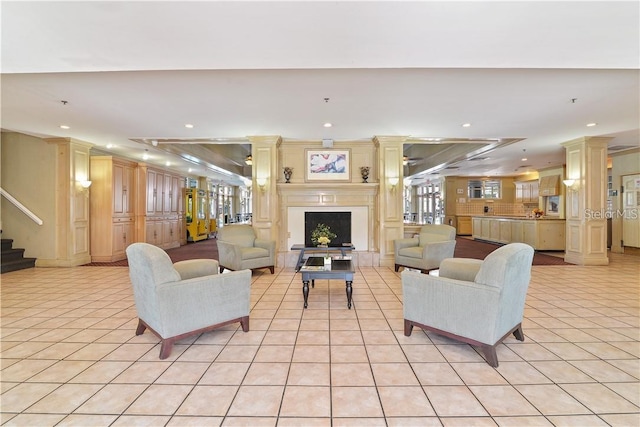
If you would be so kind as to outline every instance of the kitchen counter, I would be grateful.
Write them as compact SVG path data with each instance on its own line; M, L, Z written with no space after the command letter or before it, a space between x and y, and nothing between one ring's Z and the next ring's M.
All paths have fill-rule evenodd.
M506 244L507 243L520 242L529 244L536 250L556 250L561 251L565 250L565 220L561 219L545 217L537 218L516 217L488 215L472 216L472 235L474 239Z

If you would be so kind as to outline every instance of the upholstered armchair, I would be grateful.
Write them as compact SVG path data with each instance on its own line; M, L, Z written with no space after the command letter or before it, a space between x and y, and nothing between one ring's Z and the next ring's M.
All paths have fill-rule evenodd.
M269 268L272 274L274 273L275 259L275 241L256 238L252 225L242 224L224 226L218 231L217 242L219 256L220 272L223 272L225 268L231 270L255 269L260 268Z
M250 292L251 274L249 270L218 274L218 261L210 259L200 259L181 261L173 264L167 253L156 246L145 243L135 243L127 247L126 252L136 308L139 320L135 335L141 335L147 328L161 339L160 359L165 359L170 355L174 342L192 335L209 331L231 323L239 322L246 333L249 329Z
M446 259L441 264L438 277L411 271L402 271L404 324L404 336L411 336L413 325L481 348L488 364L494 367L499 366L495 347L512 333L520 341L524 340L521 324L523 316L525 300L531 274L531 268L534 251L531 246L521 243L512 243L499 248L488 255L483 261L470 259L458 258Z
M421 270L421 272L426 273L431 270L439 268L440 263L443 259L453 257L456 243L455 237L456 233L456 229L448 225L426 225L422 227L418 236L413 238L398 239L394 241L395 271L397 272L401 266Z

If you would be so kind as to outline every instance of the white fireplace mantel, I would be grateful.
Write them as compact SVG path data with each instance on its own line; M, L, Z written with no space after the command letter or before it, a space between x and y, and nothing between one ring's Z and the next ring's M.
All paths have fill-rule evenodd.
M376 206L379 184L375 183L324 183L278 183L277 190L279 199L280 223L279 247L281 251L288 251L292 244L299 243L304 243L304 212L309 211L352 211L352 239L357 251L374 252L378 249L378 234L374 231L377 226Z

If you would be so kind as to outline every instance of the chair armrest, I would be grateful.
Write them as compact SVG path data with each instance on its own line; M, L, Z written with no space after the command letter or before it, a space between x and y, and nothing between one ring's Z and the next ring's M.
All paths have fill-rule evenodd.
M419 239L417 238L406 238L402 239L398 239L394 240L394 250L397 256L398 251L401 249L410 247L414 247L419 245Z
M227 241L218 241L219 263L225 267L235 269L234 265L239 263L242 259L241 247L240 246Z
M217 260L209 259L192 259L190 260L179 261L173 264L174 267L180 275L182 280L211 275L218 274L219 265Z
M168 282L157 287L157 301L164 328L170 336L183 330L192 330L230 319L249 315L250 305L251 270L240 270L223 274L219 274L194 278L177 282Z
M275 248L276 242L273 240L262 239L256 238L254 242L254 246L266 249L272 254L275 253Z
M432 242L427 244L423 246L423 259L439 259L452 258L454 255L454 253L456 242L454 239L449 241L444 241Z

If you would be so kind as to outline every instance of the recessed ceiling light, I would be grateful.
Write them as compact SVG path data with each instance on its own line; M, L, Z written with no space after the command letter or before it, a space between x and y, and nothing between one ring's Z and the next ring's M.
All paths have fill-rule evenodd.
M585 126L589 127L592 127L597 125L597 123L593 122L591 123L589 123Z
M461 125L463 126L461 127L471 127L471 123L465 123Z
M326 128L328 128L332 127L332 123L328 122L327 122L322 125Z
M525 161L529 160L525 157L526 158L522 158L521 161Z
M59 127L62 129L70 129L70 126L66 125L60 125Z
M186 129L187 128L193 128L194 126L195 125L191 124L188 123L184 125Z
M171 164L170 160L169 162L168 160L165 164L166 166L170 166Z
M114 146L116 145L110 143L106 145L106 148L109 149L116 147Z
M149 159L149 155L145 153L144 155L143 153L142 159L145 160Z
M194 170L192 168L188 168L188 172L190 173Z

